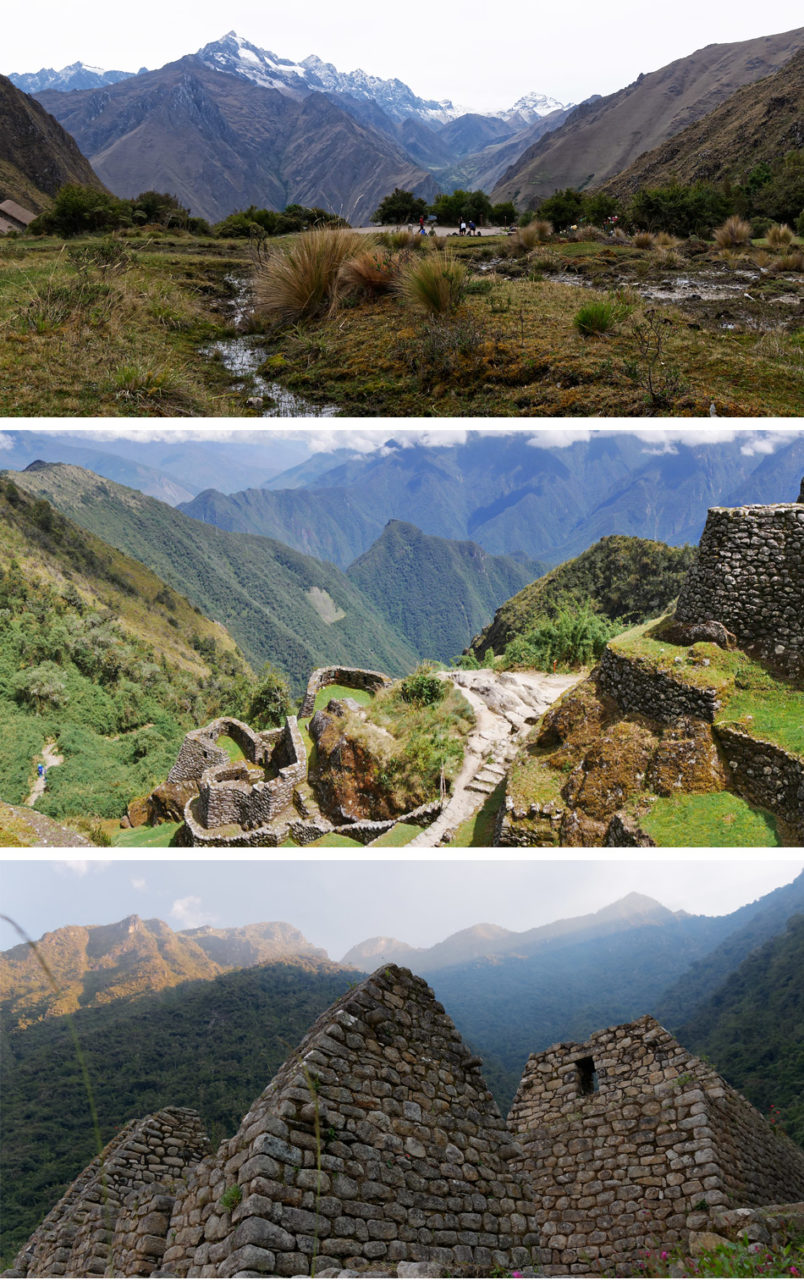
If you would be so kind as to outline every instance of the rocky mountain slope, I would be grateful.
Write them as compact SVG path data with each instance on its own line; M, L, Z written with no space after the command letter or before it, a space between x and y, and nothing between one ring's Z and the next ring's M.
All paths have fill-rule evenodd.
M326 962L326 953L310 944L297 929L282 922L255 924L232 929L200 928L176 932L159 919L143 920L134 914L115 924L100 926L70 926L45 934L33 948L26 942L0 954L0 988L3 992L0 1012L6 1031L23 1029L41 1020L161 991L190 980L213 978L224 972L270 962L291 962L301 958ZM44 966L59 988L57 995Z
M320 92L299 98L237 76L211 69L198 57L188 56L159 70L129 78L111 86L64 95L51 90L41 93L40 100L73 134L106 185L118 195L129 196L148 188L172 192L192 213L214 222L249 204L280 209L291 203L327 208L357 223L366 222L383 197L397 186L429 196L436 194L434 181L391 140L355 119Z
M416 665L416 655L405 642L394 635L354 585L336 569L268 539L225 533L143 495L68 464L42 464L11 475L27 491L46 497L78 523L144 562L183 592L208 615L220 617L255 666L272 660L300 689L315 666L338 662L399 673Z
M9 79L26 94L34 94L50 89L65 92L95 88L114 83L129 77L134 73L118 70L108 70L88 65L79 60L74 63L57 70L53 68L40 68L37 72L23 73L11 73ZM144 73L147 69L142 67L139 73Z
M103 185L74 140L56 119L37 102L15 86L9 78L0 75L0 200L11 199L34 212L42 212L62 185L71 182L102 190Z
M620 199L643 187L661 186L675 182L744 182L758 165L774 164L787 153L800 150L804 143L801 104L804 99L804 51L803 47L775 73L741 88L714 110L658 146L643 154L626 169L604 184L605 191Z
M804 42L804 27L793 31L739 42L710 45L651 73L640 75L636 81L615 93L578 107L561 127L529 148L500 180L493 193L493 200L513 199L520 208L533 207L557 188L571 187L582 189L599 186L627 168L637 157L663 143L715 109L741 87L774 73L799 50Z

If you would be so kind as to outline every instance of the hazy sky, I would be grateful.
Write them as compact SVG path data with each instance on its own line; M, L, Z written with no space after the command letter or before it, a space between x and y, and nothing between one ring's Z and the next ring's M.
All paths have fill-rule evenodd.
M768 12L749 0L714 0L705 6L694 0L676 0L671 9L651 10L635 0L621 0L614 6L590 0L578 0L569 7L514 0L500 7L476 0L455 4L378 4L360 0L310 0L297 5L234 0L222 8L211 0L197 0L190 6L166 5L159 0L140 0L134 8L87 0L68 5L61 0L40 0L33 11L22 5L4 6L1 73L30 72L45 66L60 68L79 60L102 68L135 71L144 66L153 69L202 47L232 29L253 43L284 58L299 60L314 53L346 72L358 67L375 76L401 79L423 98L451 98L456 104L486 110L511 106L521 95L535 90L567 103L620 89L638 77L711 43L733 42L787 31L802 25L799 0L778 0Z
M725 857L645 857L642 851L630 858L563 852L560 859L508 858L489 860L446 859L427 853L417 860L346 859L298 850L293 861L258 858L246 860L189 857L183 860L53 861L41 854L0 861L3 910L32 938L68 924L109 924L131 915L161 919L177 930L208 924L223 928L263 921L286 921L337 960L353 945L372 936L392 936L416 946L429 946L460 929L488 921L519 932L558 919L594 912L633 891L649 895L670 909L709 915L724 915L794 879L801 869L801 855L758 859L755 853L732 851ZM5 921L0 921L0 950L18 945L20 938Z

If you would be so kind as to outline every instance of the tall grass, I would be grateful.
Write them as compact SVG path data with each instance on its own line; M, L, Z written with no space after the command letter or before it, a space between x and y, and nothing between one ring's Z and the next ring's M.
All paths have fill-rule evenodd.
M255 313L275 323L287 323L318 318L331 310L337 303L339 275L344 262L367 251L367 238L357 232L322 228L300 233L287 248L278 250L257 267L254 287Z
M447 250L409 261L401 270L395 288L404 301L416 309L433 316L447 317L453 315L463 301L466 285L466 267L455 259Z
M794 238L794 233L788 224L773 224L766 230L766 239L769 246L776 249L787 248L793 243Z
M546 243L553 234L553 224L545 219L535 219L524 226L517 228L510 242L510 252L527 252L539 244Z
M749 223L737 215L732 215L719 227L715 229L713 234L716 244L723 249L744 247L750 244L752 227Z
M341 266L338 279L338 291L345 289L354 289L374 297L390 291L394 285L399 273L401 261L400 256L380 247L367 248L362 252L346 260Z

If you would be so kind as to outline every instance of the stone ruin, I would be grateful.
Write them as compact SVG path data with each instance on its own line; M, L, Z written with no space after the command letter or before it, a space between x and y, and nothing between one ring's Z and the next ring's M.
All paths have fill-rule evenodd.
M755 653L794 678L804 675L804 511L801 494L796 502L728 508L714 507L709 510L696 561L687 576L678 601L676 616L681 622L703 622L714 618L735 634L740 647Z
M127 1276L152 1275L161 1262L178 1182L209 1150L209 1142L195 1111L171 1106L144 1119L129 1121L81 1174L41 1224L15 1260L12 1276L90 1276L112 1274Z
M540 1233L544 1274L634 1274L634 1266L647 1249L690 1245L690 1232L699 1232L718 1215L737 1206L759 1206L804 1199L804 1151L774 1128L710 1066L686 1051L649 1015L634 1022L601 1031L582 1044L563 1042L530 1057L508 1118L509 1129L525 1154L514 1162L515 1169L531 1178Z
M101 1188L98 1159L80 1176L15 1260L15 1275L136 1275L203 1276L327 1274L345 1269L392 1275L490 1275L493 1269L529 1269L538 1256L533 1195L525 1175L514 1172L512 1161L521 1156L480 1073L479 1064L424 981L404 969L388 965L348 992L322 1015L245 1117L237 1133L209 1156L195 1114L171 1109L131 1125L103 1154L107 1187ZM174 1115L194 1137L181 1146L159 1136Z
M345 835L367 845L401 821L425 827L440 811L443 801L439 796L406 813L370 819L345 815L333 821L323 813L307 780L308 756L296 716L288 716L283 727L259 732L237 719L224 716L188 733L166 781L148 797L129 806L129 817L136 810L140 821L184 818L175 843L192 847L276 847L291 837L297 845L306 845L328 834ZM300 712L300 719L312 714L318 690L332 684L375 692L392 684L391 678L377 671L329 666L312 672ZM229 736L240 748L245 759L234 762L218 743L222 736ZM342 712L343 703L331 702L328 709Z
M583 1044L561 1043L530 1057L506 1125L480 1074L479 1065L430 989L408 969L384 966L332 1004L244 1117L237 1133L212 1153L195 1112L173 1107L128 1125L76 1180L17 1256L11 1276L202 1276L271 1275L487 1276L499 1270L548 1275L631 1274L646 1250L680 1245L685 1252L740 1237L783 1243L790 1222L803 1222L804 1152L776 1130L709 1066L683 1049L651 1016L599 1032Z

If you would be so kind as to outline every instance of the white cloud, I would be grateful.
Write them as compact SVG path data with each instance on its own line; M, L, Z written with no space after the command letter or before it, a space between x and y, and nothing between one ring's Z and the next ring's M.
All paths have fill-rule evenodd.
M132 877L130 881L133 888L140 891L145 891L147 888L147 881L143 878Z
M82 878L90 874L94 874L106 871L113 864L107 860L85 860L74 859L52 863L58 875Z
M570 427L568 428L553 428L543 429L529 435L528 445L538 448L564 448L569 447L579 442L587 442L593 434L591 429Z
M205 910L202 906L201 897L191 895L174 901L169 914L181 928L187 929L196 928L204 924L211 924L215 918L213 914Z
M0 450L11 450L13 447L13 442L10 436L0 432Z

